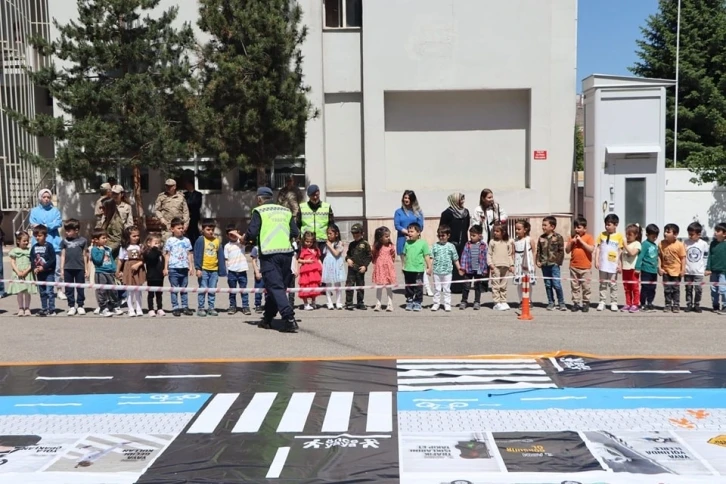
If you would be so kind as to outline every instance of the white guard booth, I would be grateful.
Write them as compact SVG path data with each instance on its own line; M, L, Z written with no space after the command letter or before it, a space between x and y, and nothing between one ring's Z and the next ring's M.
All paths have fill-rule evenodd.
M604 228L603 218L608 214L613 213L620 217L619 231L623 232L629 223L639 223L643 227L650 223L658 225L662 233L665 216L665 135L666 89L675 85L675 81L668 80L594 74L583 81L585 121L585 173L583 213L588 220L588 228L595 235Z

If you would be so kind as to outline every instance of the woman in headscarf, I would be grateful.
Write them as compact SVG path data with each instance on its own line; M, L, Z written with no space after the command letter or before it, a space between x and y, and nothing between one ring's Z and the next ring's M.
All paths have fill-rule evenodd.
M32 229L39 225L44 225L47 229L47 241L51 243L56 253L56 263L55 280L59 282L62 281L62 274L60 271L60 247L61 239L59 230L62 225L62 216L59 210L52 204L52 192L48 189L41 189L38 194L39 204L31 210L29 217L29 223ZM63 289L58 289L57 293L59 298L66 299ZM31 245L36 243L35 237L31 235Z
M413 223L418 224L423 232L424 224L424 215L419 205L415 192L412 190L405 190L402 195L401 206L394 212L394 226L397 234L396 247L397 254L401 256L403 262L403 249L408 236L408 226ZM428 274L424 271L424 293L429 296L433 296L429 281Z
M492 230L495 223L506 224L507 220L507 214L494 199L492 190L486 188L481 191L479 204L476 208L471 218L471 225L477 224L481 225L483 229L484 239L488 244L491 240L492 236Z
M464 207L465 199L465 195L459 192L455 192L448 196L449 207L442 212L439 224L448 226L451 230L451 235L449 240L456 248L457 252L460 258L465 245L468 240L468 233L471 219L469 211ZM451 288L452 293L461 293L461 284L452 284ZM452 282L462 279L455 267L452 273Z

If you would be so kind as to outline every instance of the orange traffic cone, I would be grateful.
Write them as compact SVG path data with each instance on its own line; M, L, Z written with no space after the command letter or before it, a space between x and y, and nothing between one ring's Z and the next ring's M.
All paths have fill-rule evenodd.
M522 281L522 294L521 311L518 320L532 320L534 319L530 312L530 289L529 274L524 274Z

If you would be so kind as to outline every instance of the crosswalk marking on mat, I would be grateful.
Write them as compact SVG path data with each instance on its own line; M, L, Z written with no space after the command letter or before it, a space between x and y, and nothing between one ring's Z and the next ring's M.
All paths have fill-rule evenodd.
M315 430L324 433L351 432L352 417L365 417L365 432L393 432L393 392L375 391L369 393L343 392L330 392L328 399L323 396L316 397L316 392L295 392L288 394L273 392L263 392L255 393L240 414L235 412L233 408L240 398L240 393L217 394L199 414L186 432L192 434L213 434L223 420L236 418L231 434L258 433L272 412L279 418L276 428L277 433L298 433L304 431L314 407L314 401L318 398L317 412L324 405L324 417L321 425L314 418L310 426L320 426ZM361 402L354 406L354 399L357 395L362 398L367 395L366 412L359 415L351 415L354 408L364 408ZM281 410L284 404L284 410L281 419L277 410ZM242 409L238 403L237 412ZM278 409L274 412L270 411L274 408Z
M398 391L413 391L480 390L557 388L557 386L536 359L475 359L401 359L397 360L397 375Z

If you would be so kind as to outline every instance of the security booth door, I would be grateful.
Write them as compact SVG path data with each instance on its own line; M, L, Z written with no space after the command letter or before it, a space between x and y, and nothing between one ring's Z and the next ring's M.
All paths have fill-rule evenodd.
M617 214L620 219L620 231L624 232L628 224L637 223L644 228L649 223L655 221L657 200L656 183L657 158L655 153L639 153L637 154L621 154L608 156L608 164L610 168L611 178L611 204L609 212Z

